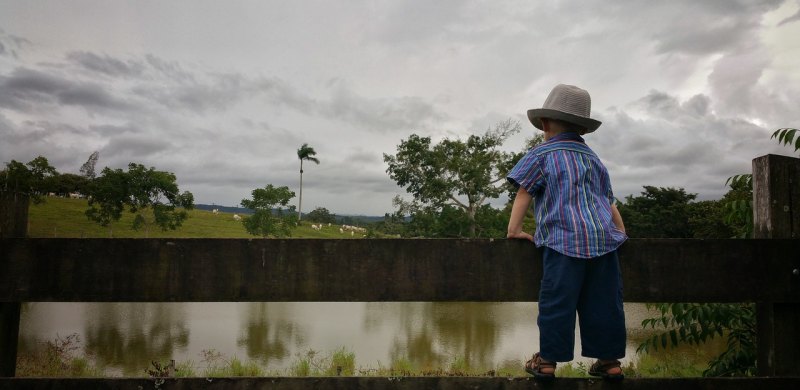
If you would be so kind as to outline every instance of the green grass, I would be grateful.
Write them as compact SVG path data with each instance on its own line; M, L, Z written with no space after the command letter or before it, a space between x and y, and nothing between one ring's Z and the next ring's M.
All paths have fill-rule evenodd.
M178 230L163 231L158 228L153 228L148 232L142 229L136 230L132 229L133 214L126 212L120 221L113 223L108 227L103 227L87 218L84 214L88 207L87 201L83 199L70 199L55 197L46 197L44 203L29 205L29 219L28 236L36 238L146 238L257 238L247 233L241 222L234 220L232 213L214 213L203 210L188 210L189 217ZM303 221L292 233L292 238L339 238L344 239L361 238L360 233L351 236L349 232L339 233L339 225L324 226L319 232L311 228L311 222Z
M526 377L522 361L508 360L501 363L496 367L471 368L465 358L457 356L452 358L446 368L417 368L408 357L397 358L388 367L378 364L377 368L356 366L356 354L343 347L328 354L310 350L303 354L297 354L295 361L285 370L270 370L253 360L243 361L236 357L228 358L216 350L206 350L202 352L202 364L198 366L194 361L176 362L174 373L176 377L246 377L273 376L304 377L334 376L391 377L440 376L473 376ZM42 343L39 348L18 357L17 377L104 377L104 369L97 366L88 358L76 353L80 348L77 334ZM705 354L700 347L694 347L696 354L683 351L664 351L654 354L639 354L636 359L622 368L628 378L645 377L700 377L706 366L704 358ZM586 363L559 363L556 372L557 377L588 378ZM149 374L163 377L166 362L155 367L158 374Z

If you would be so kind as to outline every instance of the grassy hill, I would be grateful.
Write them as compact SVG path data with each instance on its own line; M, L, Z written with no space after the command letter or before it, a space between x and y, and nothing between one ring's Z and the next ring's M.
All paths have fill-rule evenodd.
M29 210L28 237L50 238L54 237L65 238L175 238L257 238L246 232L241 222L233 220L233 213L224 213L214 214L210 211L196 209L189 211L189 217L178 230L164 232L157 228L152 228L147 235L144 230L132 230L133 213L125 213L120 221L105 228L89 220L84 214L88 207L86 199L70 199L48 196L42 204L31 204ZM309 222L304 221L293 233L293 238L361 238L359 234L351 236L349 232L339 233L339 225L325 226L319 231L312 229Z

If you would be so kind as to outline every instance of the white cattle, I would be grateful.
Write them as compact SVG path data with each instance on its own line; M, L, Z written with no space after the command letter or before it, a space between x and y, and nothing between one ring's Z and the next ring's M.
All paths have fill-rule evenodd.
M213 214L217 214L219 213L219 209L213 209L212 212Z
M234 214L233 217L233 219L237 221L241 221L242 217L237 214Z

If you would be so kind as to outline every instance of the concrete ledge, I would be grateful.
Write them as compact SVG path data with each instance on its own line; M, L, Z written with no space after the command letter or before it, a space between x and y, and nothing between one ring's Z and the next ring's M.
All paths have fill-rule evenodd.
M0 378L0 390L9 389L144 389L180 390L185 389L347 389L403 390L408 389L570 389L600 390L607 389L631 389L652 390L671 389L690 390L699 389L766 390L794 390L800 388L800 377L766 378L694 378L628 379L617 383L591 379L561 378L549 383L538 383L530 378L458 377L321 377L303 378L266 377L262 378L174 378L163 379L131 378L97 379L59 378L48 379L36 378Z

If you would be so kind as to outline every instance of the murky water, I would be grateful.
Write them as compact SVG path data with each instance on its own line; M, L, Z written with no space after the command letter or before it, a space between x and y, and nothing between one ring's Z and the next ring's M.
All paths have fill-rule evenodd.
M82 352L106 368L109 375L141 376L152 360L201 361L203 350L215 350L227 357L256 361L271 372L284 371L311 349L325 355L343 347L356 354L356 367L369 368L387 367L398 359L406 359L419 368L446 368L456 358L465 359L471 368L493 369L507 361L524 362L537 348L536 303L439 303L423 302L381 303L312 303L28 303L24 305L20 327L20 351L24 352L43 341L78 333ZM646 312L643 304L626 303L627 323L631 332L637 331ZM628 359L634 357L636 345L629 340ZM580 359L580 342L576 336L575 356Z

